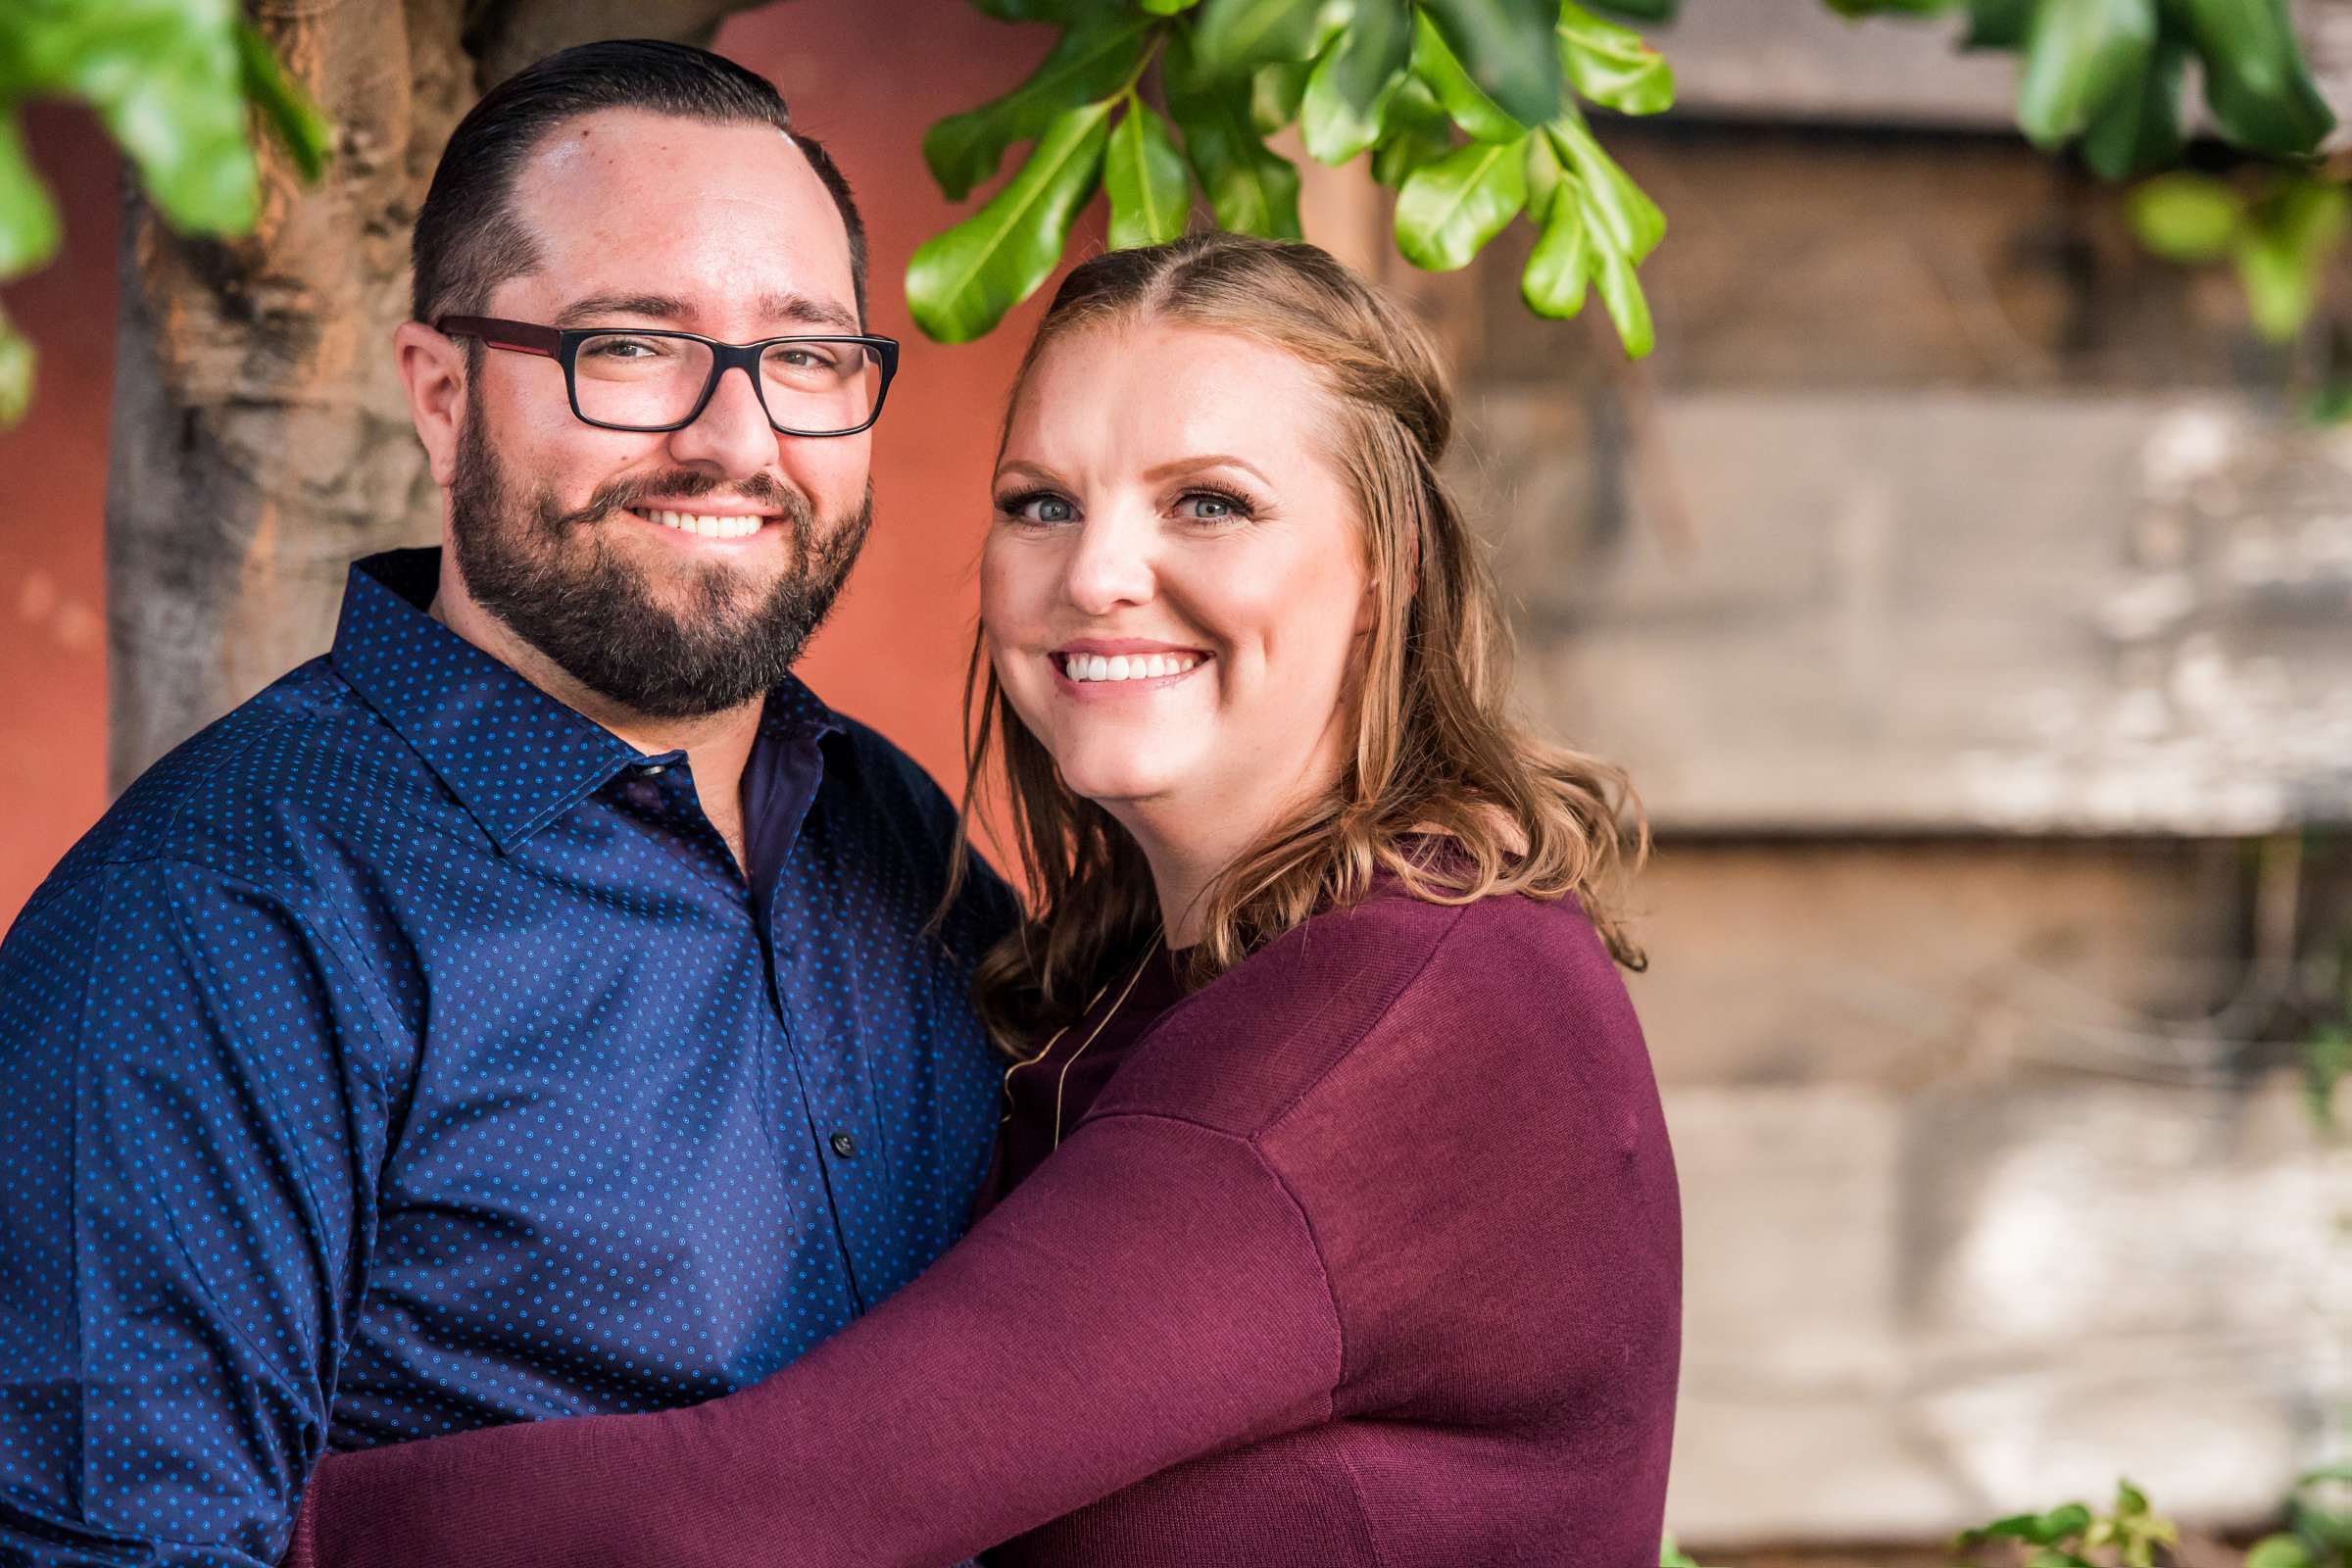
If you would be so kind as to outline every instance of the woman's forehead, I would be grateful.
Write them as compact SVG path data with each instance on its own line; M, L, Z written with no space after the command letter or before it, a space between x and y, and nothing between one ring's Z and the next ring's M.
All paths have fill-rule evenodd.
M1094 323L1053 340L1043 350L1016 397L1011 423L1011 445L1113 445L1132 450L1174 448L1260 453L1278 461L1321 455L1331 414L1331 395L1320 373L1286 348L1235 330L1162 318Z

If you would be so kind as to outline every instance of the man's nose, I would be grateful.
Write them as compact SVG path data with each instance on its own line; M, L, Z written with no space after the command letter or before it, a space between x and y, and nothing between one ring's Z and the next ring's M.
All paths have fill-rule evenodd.
M778 456L778 435L769 421L749 371L734 366L722 373L702 413L693 422L670 434L671 454L682 463L711 466L730 478L743 478L774 466Z

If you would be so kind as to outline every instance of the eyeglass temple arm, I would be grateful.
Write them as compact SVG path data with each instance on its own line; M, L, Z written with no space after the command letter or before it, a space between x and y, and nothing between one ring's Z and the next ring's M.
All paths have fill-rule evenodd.
M508 319L464 316L445 316L432 324L445 335L477 337L490 347L554 357L560 353L563 333L557 328Z

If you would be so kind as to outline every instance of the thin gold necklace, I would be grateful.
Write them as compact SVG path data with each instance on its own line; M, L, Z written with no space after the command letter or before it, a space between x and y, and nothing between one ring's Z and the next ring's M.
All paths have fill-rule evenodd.
M1069 1069L1117 1014L1149 965L1161 941L1161 933L1155 930L1134 971L1130 974L1114 1002L1063 1064L1056 1081L1053 1142L1051 1148L1057 1151L1062 1128L1064 1090ZM1005 1072L1002 1089L1007 1105L999 1125L1008 1123L1013 1113L1012 1075L1020 1069L1046 1059L1054 1046L1070 1026L1066 1024L1055 1031L1034 1056L1012 1064ZM1110 987L1107 981L1090 1000L1080 1016L1092 1011Z

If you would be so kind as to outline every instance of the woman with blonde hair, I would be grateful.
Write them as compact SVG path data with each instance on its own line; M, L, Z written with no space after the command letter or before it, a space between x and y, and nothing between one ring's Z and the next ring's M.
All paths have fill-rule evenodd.
M1001 446L971 687L971 778L1002 777L1033 911L981 969L981 1005L1010 1061L999 1160L972 1233L919 1279L797 1363L737 1394L680 1410L515 1425L326 1459L312 1484L291 1561L329 1564L939 1564L981 1551L989 1564L1653 1565L1657 1560L1679 1351L1680 1228L1674 1171L1647 1054L1615 965L1641 963L1613 903L1645 840L1618 772L1532 739L1506 717L1508 643L1477 547L1439 475L1453 413L1436 355L1412 320L1318 249L1214 234L1095 258L1069 274L1022 364Z

